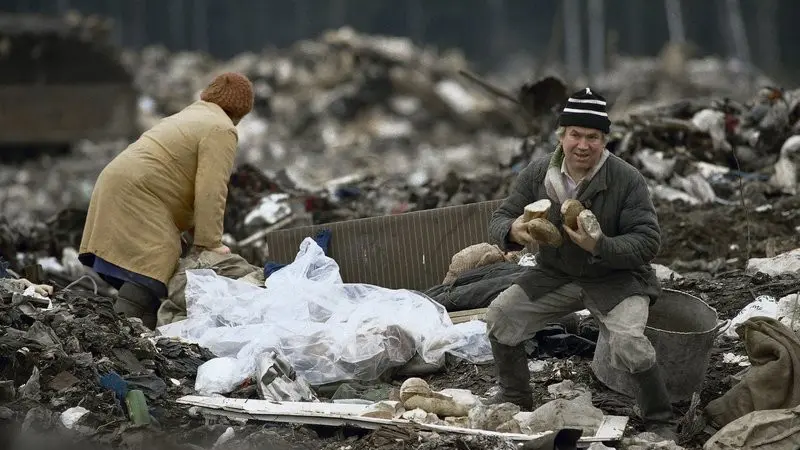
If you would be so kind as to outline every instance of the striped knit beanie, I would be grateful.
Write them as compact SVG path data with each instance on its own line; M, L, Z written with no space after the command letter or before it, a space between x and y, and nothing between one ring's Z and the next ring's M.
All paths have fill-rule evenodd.
M611 123L608 117L605 98L586 87L586 88L571 95L568 100L559 118L558 124L563 127L570 126L575 126L600 130L604 133L609 133Z

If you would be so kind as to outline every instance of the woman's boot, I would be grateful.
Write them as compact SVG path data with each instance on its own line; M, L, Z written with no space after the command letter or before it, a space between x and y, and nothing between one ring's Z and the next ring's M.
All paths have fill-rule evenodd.
M156 295L146 288L126 281L119 290L114 306L114 311L118 313L123 313L128 317L135 317L141 319L144 325L151 330L155 329L157 321L156 316L158 308L160 303Z

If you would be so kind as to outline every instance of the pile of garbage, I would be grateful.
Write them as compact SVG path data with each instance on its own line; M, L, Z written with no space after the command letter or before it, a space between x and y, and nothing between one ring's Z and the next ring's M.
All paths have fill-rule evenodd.
M137 87L142 91L143 125L178 111L194 99L213 76L223 71L240 71L253 80L256 93L255 110L239 124L241 160L267 168L271 166L293 164L323 180L351 173L343 162L357 166L384 166L389 173L406 174L411 173L420 149L459 151L459 146L468 145L475 155L476 135L487 134L496 145L502 143L501 135L523 136L530 127L509 105L502 105L480 88L459 76L458 69L467 69L467 62L458 51L439 52L418 48L405 38L360 35L347 28L324 33L319 39L299 42L287 50L266 50L263 54L245 53L223 63L197 53L170 54L162 47L147 48L139 54L129 53L125 62L136 74ZM495 158L492 146L484 149L484 160L491 161Z
M458 334L440 332L455 329L436 307L409 291L392 291L370 286L338 284L340 292L359 293L371 302L360 308L357 297L348 297L349 309L335 303L344 297L324 280L335 275L309 239L304 242L308 256L272 274L266 283L290 284L309 295L288 303L268 299L268 291L203 271L188 274L189 319L154 335L136 319L125 319L113 313L110 297L90 293L73 283L63 289L13 277L9 270L0 281L0 345L2 349L0 423L26 439L53 435L68 439L86 439L120 448L138 448L150 439L170 439L179 449L235 448L246 443L257 445L272 437L285 441L295 430L276 427L269 437L240 422L240 415L267 422L301 404L333 421L345 411L353 424L361 420L411 421L424 430L384 428L354 443L356 449L386 441L387 448L416 440L443 445L465 438L477 448L502 448L521 435L538 436L530 444L564 429L579 431L571 439L596 435L610 414L629 415L629 400L610 392L591 376L589 365L598 331L588 316L573 324L553 324L525 345L532 359L528 364L537 390L537 409L527 413L510 404L487 406L480 400L494 392L491 366L474 358L487 351L482 321L460 322ZM711 440L719 449L741 437L753 421L784 428L790 437L797 412L790 407L800 394L800 386L786 381L787 396L764 393L758 405L748 406L737 399L753 390L764 389L763 377L786 378L800 368L800 305L797 290L799 249L774 257L748 260L747 273L710 280L658 270L666 285L702 296L730 320L730 327L721 330L702 395L720 430ZM696 448L688 445L706 432L694 399L679 424L682 447L647 433L637 433L638 423L633 422L618 448ZM301 434L320 448L339 448L343 443L335 438L322 438L305 429ZM470 429L502 434L471 438L449 434L456 430ZM759 359L759 347L786 356ZM467 372L448 374L452 364L467 365ZM438 358L446 351L458 356L448 364ZM764 294L748 305L749 294L756 291ZM375 308L384 295L394 303ZM219 393L230 397L221 412ZM303 284L298 271L315 278ZM203 345L194 345L172 335L180 335ZM377 371L399 368L379 377ZM268 401L242 403L259 397ZM753 332L734 331L741 325ZM738 404L735 411L725 404Z
M22 424L18 431L23 435L71 430L78 437L89 438L100 443L119 444L126 430L151 424L166 428L185 421L185 411L173 404L176 398L194 392L194 382L198 367L215 356L200 346L149 334L139 320L126 320L113 312L112 299L75 288L53 290L52 286L34 284L26 279L0 278L0 380L0 422ZM2 435L8 445L15 436L16 432Z
M161 46L126 55L127 65L135 71L147 123L175 112L194 99L207 82L219 72L233 70L245 73L255 82L258 101L254 112L240 124L241 160L271 173L285 167L300 186L318 189L326 181L354 173L386 179L394 176L415 185L441 180L453 171L461 177L469 173L491 172L525 159L536 145L550 148L555 115L567 94L575 89L552 77L530 80L519 86L497 86L469 73L468 63L459 52L417 48L408 38L360 35L348 27L323 33L318 39L302 41L287 49L243 54L222 63L205 55L185 52L172 55ZM620 154L631 156L643 149L649 161L662 155L650 153L678 149L692 158L738 171L758 171L772 164L797 120L797 93L759 87L772 86L770 79L712 58L691 60L680 47L667 46L659 58L643 59L617 58L614 66L596 81L596 86L611 102L612 117L623 119L615 128L615 139L621 140ZM672 171L674 155L667 154L656 178ZM487 80L502 78L500 74L489 74ZM784 151L785 156L797 152L793 147ZM730 156L739 157L739 167Z

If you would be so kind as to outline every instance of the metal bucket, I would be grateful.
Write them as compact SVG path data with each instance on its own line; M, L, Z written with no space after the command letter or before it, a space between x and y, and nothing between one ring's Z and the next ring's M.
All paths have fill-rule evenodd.
M650 310L645 334L655 348L658 363L662 369L665 381L673 403L690 399L693 393L701 390L713 345L718 332L727 322L719 323L717 312L700 299L687 293L669 289L664 289L662 294ZM616 369L610 365L610 352L607 333L601 328L592 364L592 369L599 380L611 389L634 398L636 386L631 376L627 371Z

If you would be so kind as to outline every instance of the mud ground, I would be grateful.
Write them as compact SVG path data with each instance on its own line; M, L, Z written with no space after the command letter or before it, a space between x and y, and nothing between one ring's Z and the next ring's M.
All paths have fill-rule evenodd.
M723 265L716 273L744 267L748 257L760 257L771 256L800 247L800 232L797 228L800 224L800 196L773 198L755 191L745 209L739 205L692 206L682 202L660 202L656 203L662 234L662 246L655 262L669 266L680 272L693 271L702 266L698 261L714 266L716 260L736 260ZM683 266L688 270L679 270ZM757 191L755 186L750 190Z

